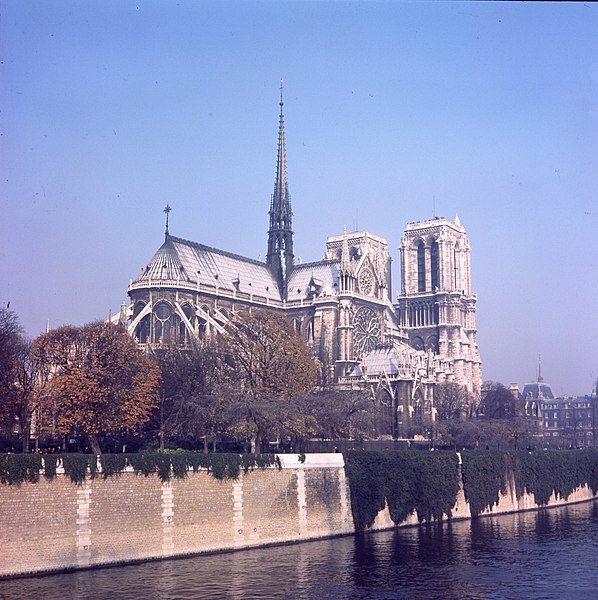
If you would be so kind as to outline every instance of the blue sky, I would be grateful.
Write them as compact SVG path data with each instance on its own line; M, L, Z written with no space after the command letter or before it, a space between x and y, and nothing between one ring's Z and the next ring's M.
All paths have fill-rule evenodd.
M472 241L473 287L478 296L478 337L486 379L522 384L535 378L537 358L541 353L545 377L557 393L589 393L598 377L598 5L577 3L345 2L129 2L125 1L47 2L4 0L0 20L1 85L0 92L0 304L10 301L31 336L64 323L82 324L118 310L130 278L134 278L163 241L163 207L169 202L172 234L255 258L265 254L268 206L274 180L278 117L278 80L284 78L288 176L294 206L295 252L305 261L321 259L326 237L357 226L387 238L393 251L395 291L400 287L398 247L405 223L440 215L453 219L457 212Z

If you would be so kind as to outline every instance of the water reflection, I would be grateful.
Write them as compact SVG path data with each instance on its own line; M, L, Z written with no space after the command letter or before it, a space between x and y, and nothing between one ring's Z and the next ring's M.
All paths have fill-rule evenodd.
M138 599L148 600L221 599L366 599L441 598L446 600L587 598L595 597L598 581L595 558L598 547L598 503L588 503L564 508L449 523L439 526L425 526L301 544L159 562L0 582L0 598L10 600L19 598L66 599Z

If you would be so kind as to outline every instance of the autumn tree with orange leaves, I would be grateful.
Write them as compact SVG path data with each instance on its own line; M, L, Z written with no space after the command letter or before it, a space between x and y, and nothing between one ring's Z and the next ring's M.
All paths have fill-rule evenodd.
M315 363L304 341L295 332L291 324L286 318L264 311L255 310L250 314L237 314L227 326L227 334L223 339L223 349L229 369L230 385L228 389L236 394L236 422L229 427L229 432L238 437L243 437L251 441L251 451L259 453L263 440L286 436L304 438L316 432L316 423L312 416L303 412L298 401L302 394L312 389L315 383L316 369Z
M160 371L158 366L138 349L133 339L121 327L103 322L95 322L81 327L63 326L40 336L35 340L32 351L33 359L45 365L51 374L44 413L51 416L59 433L66 434L73 431L86 437L92 451L96 454L101 454L99 439L100 435L135 433L147 422L158 403Z

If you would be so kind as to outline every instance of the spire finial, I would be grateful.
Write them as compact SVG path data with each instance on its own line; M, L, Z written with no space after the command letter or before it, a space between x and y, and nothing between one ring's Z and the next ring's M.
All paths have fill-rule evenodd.
M539 383L543 382L542 369L541 355L539 355L538 358L538 375L537 380Z
M290 196L287 183L283 105L283 80L280 80L280 107L277 162L274 189L271 199L269 215L270 225L268 235L268 248L266 261L279 282L279 286L282 295L286 297L286 281L293 267L294 258L293 251L292 210Z
M166 215L165 237L168 238L169 234L169 214L172 210L168 203L167 204L163 211Z

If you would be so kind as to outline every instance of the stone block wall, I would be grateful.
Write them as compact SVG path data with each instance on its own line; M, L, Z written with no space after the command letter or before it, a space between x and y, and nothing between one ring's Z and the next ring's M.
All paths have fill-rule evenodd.
M129 472L103 480L101 476L78 487L61 473L50 483L42 478L39 483L16 486L0 485L0 577L13 575L89 567L98 565L186 555L221 550L230 550L349 533L354 530L349 508L349 493L342 454L311 454L302 464L296 455L281 456L284 469L271 468L253 471L235 481L218 481L206 472L189 472L187 478L163 483L154 475L147 477Z
M105 480L100 477L77 487L65 475L58 475L52 482L41 478L37 484L25 483L20 486L0 485L0 577L90 567L99 565L246 548L275 543L291 542L354 533L354 527L350 506L350 493L345 474L342 454L307 454L301 463L298 455L281 455L282 471L275 468L252 471L236 480L218 481L204 471L189 473L186 479L162 483L156 475L146 477L129 472ZM497 514L538 508L529 493L517 499L512 484L497 504L486 514ZM552 497L549 506L587 500L593 497L591 490L585 487L574 492L566 501ZM453 518L470 518L469 507L461 490L452 514ZM386 507L376 518L372 529L392 528L394 525ZM412 514L401 525L418 524L416 514Z

